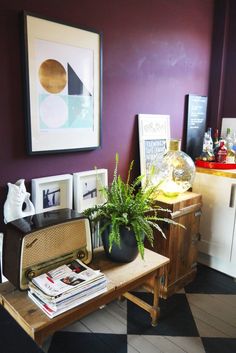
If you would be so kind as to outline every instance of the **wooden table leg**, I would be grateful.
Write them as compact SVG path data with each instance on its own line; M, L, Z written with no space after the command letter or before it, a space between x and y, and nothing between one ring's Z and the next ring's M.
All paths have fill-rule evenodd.
M152 294L153 292L153 305L151 305L147 303L141 299L132 294L128 292L123 293L123 297L124 297L140 307L150 313L151 319L152 319L151 323L154 328L157 324L158 319L160 310L158 304L159 304L159 300L160 280L160 272L158 268L153 283Z
M42 348L44 342L47 337L46 337L43 335L39 333L37 333L33 334L33 337L32 337L37 344L38 346Z
M157 326L157 323L160 311L159 306L159 299L160 281L160 271L158 270L154 281L153 296L153 305L150 313L151 315L152 321L151 323L153 327Z

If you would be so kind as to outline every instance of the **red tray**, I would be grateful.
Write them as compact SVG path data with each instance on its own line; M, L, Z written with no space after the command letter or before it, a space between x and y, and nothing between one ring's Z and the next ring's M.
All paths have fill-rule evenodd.
M236 169L236 163L232 163L230 164L226 163L210 162L200 160L196 160L195 163L196 167L200 167L214 169Z

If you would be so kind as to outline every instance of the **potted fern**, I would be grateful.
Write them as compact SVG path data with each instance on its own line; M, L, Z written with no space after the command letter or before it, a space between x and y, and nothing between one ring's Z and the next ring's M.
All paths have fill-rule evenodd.
M118 172L119 157L116 153L116 163L114 171L113 180L109 187L102 187L100 191L107 201L101 205L97 205L84 211L84 212L95 224L100 221L100 231L105 251L108 257L115 261L124 262L130 262L140 253L141 257L144 258L144 245L145 237L153 246L153 230L156 229L165 237L165 235L160 226L159 222L177 223L167 218L159 216L160 211L170 212L155 205L153 196L157 191L157 186L146 185L145 187L141 187L142 176L137 177L131 184L130 179L134 161L131 162L128 172L127 180L124 182Z

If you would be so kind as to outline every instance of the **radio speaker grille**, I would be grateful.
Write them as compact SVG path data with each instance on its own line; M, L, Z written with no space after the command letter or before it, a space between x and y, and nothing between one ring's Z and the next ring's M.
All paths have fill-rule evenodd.
M26 236L24 238L22 245L22 268L26 268L30 266L49 261L56 258L60 257L73 251L80 248L86 247L87 241L86 234L89 232L86 232L88 226L88 220L83 219L73 221L56 225L46 229L42 229Z

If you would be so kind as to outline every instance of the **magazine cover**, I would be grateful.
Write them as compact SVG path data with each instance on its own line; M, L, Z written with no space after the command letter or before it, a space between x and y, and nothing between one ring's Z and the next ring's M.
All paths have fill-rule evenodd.
M107 288L103 288L101 289L96 291L87 295L86 295L79 299L69 302L65 305L58 308L56 306L52 306L46 303L45 303L41 300L34 294L29 291L28 290L28 295L34 302L49 318L53 318L77 306L82 304L87 301L90 300L103 293L106 292Z
M76 290L80 287L86 286L87 284L104 275L100 271L96 271L90 268L78 260L74 260L73 262L67 265L63 265L46 273L44 273L32 279L32 283L37 287L45 294L51 296L57 296L68 291Z
M93 270L78 260L74 260L70 264L66 264L33 278L29 285L28 295L40 309L44 311L50 318L52 318L91 299L107 291L107 281L106 277L102 272Z

